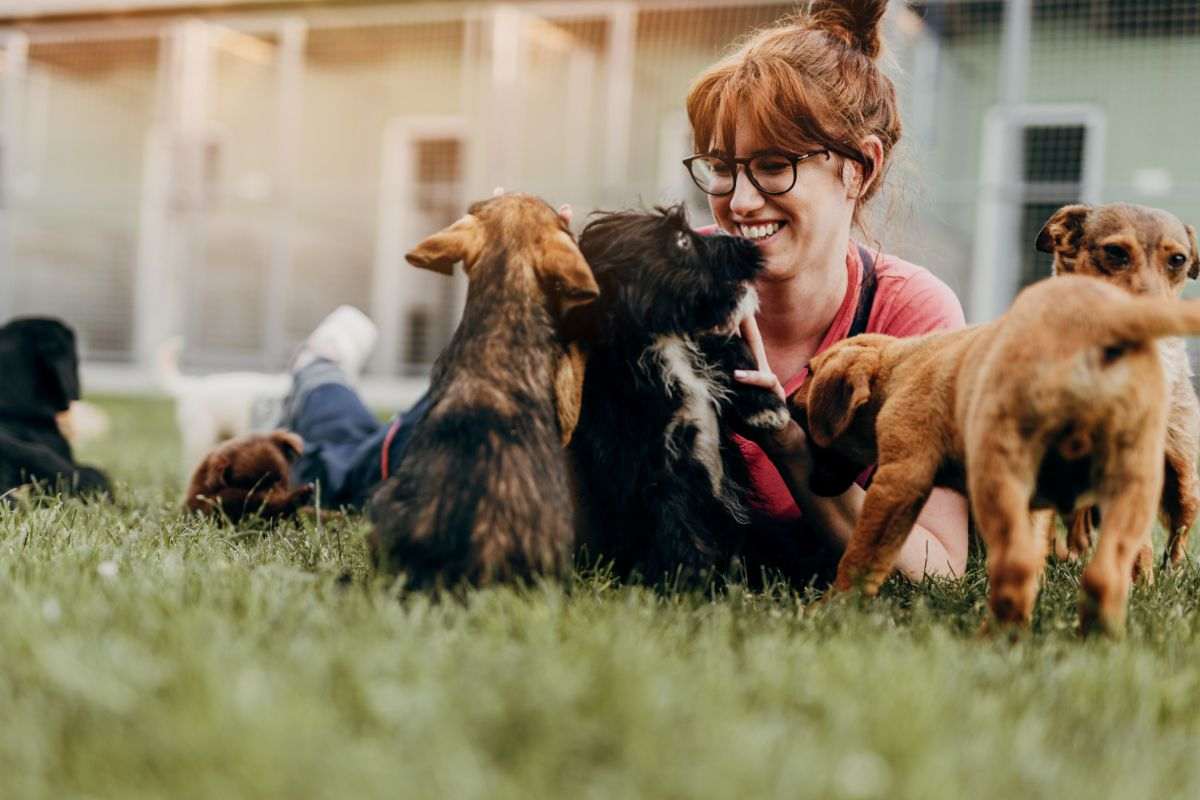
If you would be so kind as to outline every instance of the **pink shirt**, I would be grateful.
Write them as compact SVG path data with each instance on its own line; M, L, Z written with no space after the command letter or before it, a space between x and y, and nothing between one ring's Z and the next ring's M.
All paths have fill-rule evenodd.
M927 270L889 255L875 253L876 292L866 331L902 337L913 336L939 330L951 330L965 327L965 319L960 303L950 288ZM800 520L801 513L784 481L763 451L749 440L738 439L749 466L752 482L760 497L760 507L772 517L781 521ZM857 307L863 267L856 246L852 241L846 257L848 280L847 290L838 311L817 350L818 354L847 336ZM808 373L807 368L781 382L789 396L802 385Z

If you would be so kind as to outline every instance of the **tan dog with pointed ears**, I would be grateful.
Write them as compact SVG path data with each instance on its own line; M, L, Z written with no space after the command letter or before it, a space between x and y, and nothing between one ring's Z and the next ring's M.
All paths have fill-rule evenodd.
M1187 279L1200 277L1200 256L1195 229L1164 210L1137 205L1117 203L1099 206L1071 205L1062 208L1049 218L1036 240L1037 250L1054 255L1054 275L1078 274L1099 278L1135 294L1156 297L1180 297ZM1183 338L1168 338L1157 343L1166 375L1169 404L1165 453L1165 473L1160 513L1169 537L1162 564L1177 564L1185 555L1189 532L1200 513L1200 479L1196 467L1200 454L1200 404L1191 383L1191 371ZM1093 509L1079 509L1069 522L1068 551L1078 557L1092 547ZM1147 542L1139 558L1138 571L1151 577L1152 552ZM1053 513L1041 512L1035 524L1053 536Z
M851 539L840 562L834 589L877 593L934 485L968 491L974 517L987 548L990 608L998 623L1028 625L1034 609L1047 541L1032 529L1030 510L1055 507L1061 514L1094 504L1102 511L1100 543L1082 575L1081 623L1121 633L1134 560L1147 537L1161 493L1167 410L1166 387L1155 339L1200 331L1200 301L1136 297L1094 277L1065 276L1042 281L1023 290L1003 317L981 326L905 339L871 333L843 340L813 359L810 378L793 397L794 412L817 445L860 467L878 464Z
M377 564L387 570L406 573L411 586L436 588L514 580L564 572L573 553L576 518L565 445L578 419L582 380L581 363L567 330L570 312L598 297L598 287L563 218L538 197L508 193L471 206L467 216L419 244L406 258L414 265L448 274L461 259L469 280L464 316L448 347L434 366L428 412L415 428L402 461L374 494L369 510L374 526L370 544Z

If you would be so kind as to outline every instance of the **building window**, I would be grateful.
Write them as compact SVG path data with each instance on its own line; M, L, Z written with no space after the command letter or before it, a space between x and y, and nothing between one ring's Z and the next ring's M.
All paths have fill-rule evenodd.
M1022 254L1020 281L1021 288L1050 275L1053 256L1037 251L1033 244L1045 221L1061 206L1081 201L1084 167L1084 157L1087 131L1084 125L1029 125L1023 131L1023 165L1024 197L1021 211L1020 234L1017 251Z

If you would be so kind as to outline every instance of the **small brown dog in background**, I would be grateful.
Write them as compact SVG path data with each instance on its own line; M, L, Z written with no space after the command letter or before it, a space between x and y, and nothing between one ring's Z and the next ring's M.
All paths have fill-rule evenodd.
M851 539L840 562L833 590L844 591L860 586L868 596L878 593L933 486L968 490L972 511L987 549L990 608L997 622L1025 626L1032 616L1048 541L1033 530L1030 510L1050 507L1064 514L1093 504L1102 510L1099 544L1082 577L1081 624L1121 633L1134 560L1147 537L1161 493L1168 398L1155 339L1200 331L1200 301L1135 297L1103 281L1078 275L1046 279L1023 290L1003 317L981 326L905 339L870 333L839 342L813 359L810 378L793 397L794 416L805 425L814 443L861 467L878 464Z
M1168 212L1144 206L1118 203L1096 206L1068 204L1049 218L1036 240L1037 250L1054 255L1054 275L1078 274L1099 278L1137 295L1166 298L1180 296L1187 280L1200 277L1200 256L1195 229ZM1200 479L1196 467L1200 454L1200 404L1191 383L1191 371L1183 338L1160 339L1158 349L1165 371L1169 404L1165 457L1165 473L1160 512L1169 537L1162 565L1177 564L1185 555L1188 535L1200 512ZM1077 509L1068 525L1067 552L1078 558L1092 545L1093 509ZM1146 542L1136 568L1148 580L1152 575L1152 551ZM1039 512L1036 524L1054 541L1053 512Z
M448 274L460 260L468 276L468 292L461 323L433 369L429 410L414 429L402 462L376 491L368 509L373 525L370 544L377 565L386 571L406 573L411 587L448 588L464 583L481 584L559 574L567 569L573 551L576 513L565 444L579 416L583 362L567 331L567 317L574 309L595 299L600 291L562 216L540 199L523 194L506 194L472 205L466 217L426 239L405 257L412 265Z
M300 436L289 431L278 430L264 434L249 434L229 440L210 451L194 471L187 491L185 506L189 511L219 514L235 523L246 517L256 515L265 519L293 516L310 502L315 488L309 484L290 489L289 482L292 464L303 451L304 444Z

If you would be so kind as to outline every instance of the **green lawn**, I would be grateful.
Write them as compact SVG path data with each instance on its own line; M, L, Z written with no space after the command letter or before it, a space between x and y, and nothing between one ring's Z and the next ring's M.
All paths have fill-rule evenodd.
M1074 632L1077 568L1052 566L1032 632L1017 643L976 638L987 584L977 566L962 580L915 587L894 580L879 601L816 607L791 593L658 594L591 575L565 586L478 591L461 604L403 597L366 571L361 521L237 531L187 518L178 511L180 484L170 410L162 401L106 401L115 423L112 434L80 455L109 468L121 486L117 506L51 502L0 511L0 797L450 797L1123 798L1200 797L1200 574L1191 566L1135 591L1125 640L1081 640Z

